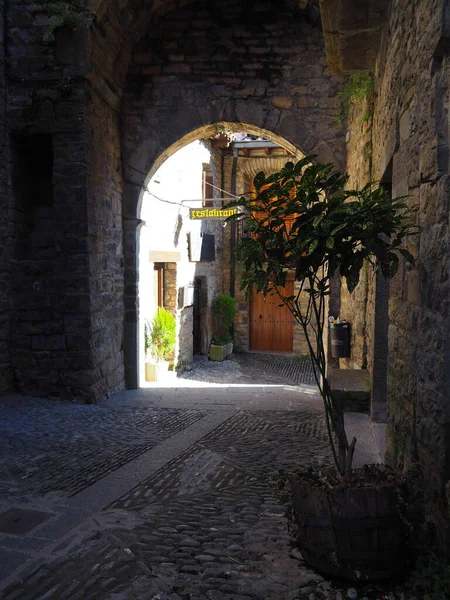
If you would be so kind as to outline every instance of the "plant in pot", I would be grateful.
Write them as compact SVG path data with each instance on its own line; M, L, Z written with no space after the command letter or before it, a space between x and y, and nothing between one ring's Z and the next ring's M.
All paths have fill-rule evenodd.
M169 363L168 359L174 350L176 342L176 324L174 316L167 310L160 306L151 323L146 322L145 327L145 353L146 357L145 366L145 371L146 381L159 381L163 378L169 367Z
M410 253L401 246L406 236L413 232L402 214L406 206L401 199L391 199L380 186L369 184L360 190L346 190L347 177L334 171L333 165L313 163L315 156L308 156L296 163L289 162L278 172L267 176L261 171L254 179L255 192L232 202L228 206L239 206L241 210L228 220L245 219L248 235L239 242L237 253L245 268L242 286L249 296L253 287L259 292L276 294L282 304L287 306L303 332L307 343L317 385L324 403L325 417L334 468L320 472L311 469L306 473L292 473L285 476L293 518L298 528L298 539L305 559L323 572L356 580L389 577L404 565L400 520L397 516L395 476L382 468L352 469L356 438L349 441L344 424L344 406L334 398L327 378L326 365L326 339L327 302L332 276L340 276L345 279L350 293L357 285L364 262L368 261L386 277L392 277L397 270L400 254L410 263L414 262ZM294 273L297 286L293 295L287 295L284 288L288 273Z
M210 347L209 356L210 360L222 361L233 352L232 329L234 320L236 313L236 299L227 294L219 294L213 300L211 309L213 333Z

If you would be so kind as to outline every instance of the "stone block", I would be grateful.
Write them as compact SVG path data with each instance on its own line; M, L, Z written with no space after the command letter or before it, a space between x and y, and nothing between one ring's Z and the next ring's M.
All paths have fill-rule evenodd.
M87 350L89 347L90 349L91 341L88 333L84 334L68 334L65 336L67 348L71 350Z
M412 173L417 172L419 163L418 150L418 141L413 137L405 140L393 157L393 169L392 190L393 196L403 196L408 194L409 192L408 182Z
M273 98L272 99L272 104L278 108L287 109L292 107L293 102L291 98L278 96Z
M31 338L31 342L32 350L66 350L66 341L64 335L33 335Z
M187 74L191 72L191 68L190 65L183 63L176 63L168 65L167 66L163 68L165 72L171 74Z
M133 60L136 64L141 65L148 65L152 63L152 58L149 52L145 52L141 53L138 53L133 56Z
M329 380L332 392L335 398L342 403L346 412L358 412L369 413L370 409L370 373L366 370L332 369L329 376Z
M90 386L98 382L102 378L98 369L87 369L76 371L72 370L65 372L60 372L60 379L64 386L76 385L79 386Z

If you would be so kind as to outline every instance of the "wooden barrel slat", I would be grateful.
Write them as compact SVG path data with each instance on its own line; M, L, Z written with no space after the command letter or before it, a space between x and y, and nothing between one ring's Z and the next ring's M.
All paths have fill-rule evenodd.
M394 519L392 515L387 517L383 518L380 514L377 507L377 498L378 494L366 494L365 502L366 500L367 518L370 519L379 519L380 523L378 526L374 526L369 532L369 549L375 551L379 548L379 535L378 530L383 527L383 523L387 523L393 526L395 525L396 515Z
M345 494L344 490L335 490L336 493L328 496L329 502L331 498L333 501L330 505L332 517L342 520L347 520L348 518ZM345 552L349 552L352 550L349 532L349 529L335 529L336 547L341 549Z
M377 550L375 551L367 551L363 553L355 551L347 552L340 550L339 555L340 558L351 559L358 563L368 561L366 560L382 562L390 561L398 557L398 553L397 549L388 549L384 551ZM307 546L309 551L319 555L324 553L324 549L322 545L312 545Z
M327 489L314 487L309 483L300 483L292 478L291 483L295 518L299 526L299 540L305 560L320 570L333 575L343 576L353 579L380 579L392 577L404 567L403 553L403 534L402 525L395 508L395 498L392 487L387 485L369 488L361 488Z
M324 527L331 526L337 529L347 528L358 529L363 529L376 527L381 528L386 528L391 527L396 524L398 519L395 515L389 515L391 516L377 518L373 517L345 519L341 519L337 517L326 519L309 517L305 517L304 520L305 525L309 527Z

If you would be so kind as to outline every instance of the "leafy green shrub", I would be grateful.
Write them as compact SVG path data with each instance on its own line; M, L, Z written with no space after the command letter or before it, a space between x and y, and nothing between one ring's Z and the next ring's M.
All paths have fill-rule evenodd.
M236 299L227 294L220 294L212 301L213 332L212 343L219 345L224 345L232 341L232 328L236 311Z
M147 322L145 326L145 353L147 357L149 356L159 362L167 359L175 347L176 341L176 324L174 316L163 307L159 307L157 312L151 324Z

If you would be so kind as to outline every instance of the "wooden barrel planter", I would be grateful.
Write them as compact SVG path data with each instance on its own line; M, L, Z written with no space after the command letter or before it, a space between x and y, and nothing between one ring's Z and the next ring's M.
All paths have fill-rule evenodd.
M388 579L398 574L408 566L405 535L403 525L396 509L396 495L393 485L387 484L371 487L354 487L330 489L315 486L309 482L299 481L292 475L291 486L294 518L298 526L298 538L304 559L318 570L329 575L357 581Z

